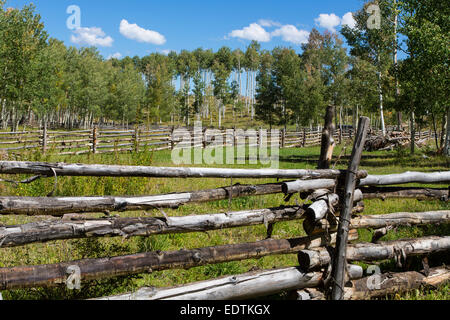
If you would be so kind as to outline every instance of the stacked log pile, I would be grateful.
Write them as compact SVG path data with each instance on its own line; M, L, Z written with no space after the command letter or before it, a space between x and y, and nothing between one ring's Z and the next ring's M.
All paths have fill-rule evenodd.
M365 144L365 150L370 152L375 151L392 150L401 146L405 146L409 144L411 140L409 134L405 132L397 132L393 131L395 132L391 132L384 136L375 134L369 134L369 135Z

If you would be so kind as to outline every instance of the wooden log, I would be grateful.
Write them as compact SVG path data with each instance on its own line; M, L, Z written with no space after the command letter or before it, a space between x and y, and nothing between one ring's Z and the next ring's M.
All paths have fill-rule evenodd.
M325 118L325 125L322 133L321 146L321 153L319 158L318 169L329 169L331 164L334 148L336 146L335 142L333 138L334 130L333 118L335 111L335 106L328 106L326 111Z
M306 170L302 169L294 170L264 169L238 169L216 168L194 168L172 167L155 167L133 166L97 165L56 163L52 163L0 161L0 174L33 174L53 177L53 168L58 176L70 176L121 177L163 177L186 178L262 178L299 179L303 180L318 179L333 179L345 174L345 171L339 170ZM358 174L359 178L364 178L368 173L361 170Z
M82 281L115 277L169 269L187 269L203 265L250 259L258 259L268 255L291 254L310 248L315 248L325 245L329 239L324 235L320 236L278 240L268 239L256 242L200 248L196 249L162 252L150 252L131 255L105 258L89 259L47 265L0 268L0 290L9 290L30 287L50 287L65 283L67 279L66 271L68 267L75 266L80 268ZM355 240L358 236L357 232L352 232L350 238ZM335 235L331 235L331 242L335 241Z
M306 181L304 180L299 180L287 182L282 183L282 189L283 193L287 194L291 194L301 192L310 192L319 189L333 189L336 185L335 180L331 179L322 179L318 180L310 180Z
M10 141L4 142L6 141L0 141L0 145L12 145L19 144L36 143L40 143L43 141L40 139L38 140L20 140Z
M54 220L44 221L15 226L0 226L0 247L11 247L20 246L32 243L58 240L95 237L122 237L147 236L159 234L201 232L246 226L260 225L264 224L268 225L272 223L302 219L305 211L302 207L286 207L245 211L226 213L201 215L166 218L141 217L137 218L118 218L79 220Z
M341 300L344 293L343 289L344 287L348 234L350 221L354 200L354 194L357 181L357 177L356 173L359 167L370 121L368 117L361 117L359 122L358 129L351 157L351 160L347 172L345 184L345 192L343 201L343 205L340 216L341 217L338 229L335 258L334 256L332 271L332 276L334 280L332 287L332 292L331 296L333 300Z
M351 280L359 279L363 277L364 271L362 267L358 265L349 264L348 266L347 264L347 271L348 279Z
M345 292L344 299L349 300L366 300L377 297L383 297L390 294L400 293L416 289L418 289L423 286L430 286L435 287L447 283L450 279L450 268L446 267L431 268L427 276L425 272L418 272L414 271L399 273L391 273L378 275L357 280L352 280L352 288L345 288Z
M53 140L57 139L60 139L70 137L78 137L76 138L84 137L87 139L90 137L92 137L92 132L90 129L90 133L86 134L63 134L49 133L49 139Z
M49 131L49 134L70 134L70 135L86 133L91 133L91 130L78 130L74 131Z
M406 256L415 256L450 250L450 237L442 237L432 236L430 237L382 242L374 244L372 243L360 243L348 245L347 256L347 261L358 262L369 262L393 259L397 258L401 251ZM303 250L298 253L298 259L300 267L304 271L328 265L331 261L331 255L324 247L312 250Z
M322 279L322 274L318 272L312 273L303 273L297 268L286 268L282 269L267 270L232 276L228 276L212 280L193 283L187 285L171 288L152 288L148 287L139 289L135 292L96 299L92 300L239 300L256 298L275 294L283 291L292 290L309 287L315 287L319 285Z
M329 194L316 200L306 211L306 215L309 220L314 221L318 221L326 217L326 215L332 208L336 207L339 203L339 196L336 194ZM354 197L354 203L361 201L363 198L361 190L355 190Z
M315 221L323 219L329 211L331 207L335 207L339 202L339 196L336 194L328 194L326 200L319 200L313 203L307 210L307 216L311 219Z
M65 140L55 141L48 141L48 145L68 144L75 143L91 143L90 139L80 139L78 140ZM100 141L99 142L100 144Z
M436 199L443 201L449 201L449 194L450 190L448 189L412 188L394 187L365 187L361 189L364 195L364 199L378 199L401 198L412 198L420 200Z
M25 146L19 147L3 148L0 149L0 150L7 151L12 151L23 150L36 149L40 147L40 144L38 145Z
M435 172L431 173L413 172L407 172L399 174L385 175L370 175L360 181L359 186L372 186L389 185L393 185L415 183L433 184L450 183L450 171L445 172Z
M421 212L411 213L396 213L380 215L371 215L357 216L351 219L350 226L351 229L365 229L369 228L374 229L379 229L387 227L410 226L433 224L450 223L450 211L446 210L442 211ZM307 216L303 223L303 228L308 235L311 235L329 230L333 232L337 230L337 222L331 222L325 219L318 221L313 220Z

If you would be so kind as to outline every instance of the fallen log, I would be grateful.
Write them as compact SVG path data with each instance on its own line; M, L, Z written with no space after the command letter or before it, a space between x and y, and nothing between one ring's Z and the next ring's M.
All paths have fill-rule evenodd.
M217 279L199 282L177 287L169 288L153 288L149 287L138 289L136 292L95 299L92 300L239 300L255 298L266 296L284 291L319 286L322 279L322 273L318 272L308 273L303 273L297 268L287 268L283 269L268 270L248 273L240 275L224 277Z
M81 280L85 281L115 277L171 269L184 269L211 264L250 259L258 259L269 255L292 254L308 248L316 248L329 243L324 234L320 236L278 240L268 239L256 242L209 247L187 250L160 252L151 252L107 258L89 259L47 265L27 266L8 268L0 268L0 290L8 290L31 287L50 287L66 283L68 276L66 269L76 267L81 271ZM349 240L355 240L359 235L353 230L350 234ZM335 239L335 235L331 235L331 244Z
M435 287L447 283L450 279L450 269L447 267L430 268L429 272L417 272L415 271L399 273L390 273L373 276L352 281L352 288L345 288L344 300L366 300L378 297L385 297L386 295L400 293L419 288L423 286L430 286Z
M115 197L111 196L97 197L49 197L45 198L41 197L0 197L0 214L7 215L17 214L18 215L49 215L60 216L67 213L80 213L114 211L125 211L148 210L159 208L175 208L190 203L205 202L250 196L255 196L282 193L283 183L276 183L274 184L250 185L237 185L215 189L195 191L191 192L135 197ZM306 180L296 184L297 191L312 191L316 185L321 183L322 180Z
M379 229L392 226L394 227L403 226L408 226L432 224L449 223L450 221L450 211L446 210L442 211L423 212L409 213L397 213L381 215L372 215L358 216L351 219L350 228L355 229L365 229L369 228L374 229ZM307 216L303 223L303 228L308 235L312 235L316 233L320 233L328 230L333 232L337 230L337 222L331 222L325 219L318 221L313 220Z
M450 189L442 189L420 188L413 188L391 187L377 187L373 186L371 187L365 187L361 189L364 195L364 199L377 199L400 198L412 198L420 200L436 199L443 201L448 201Z
M74 239L92 237L121 237L148 236L158 234L204 232L211 230L218 230L237 227L258 225L302 219L305 211L303 207L286 207L214 214L164 218L143 217L135 218L117 218L97 219L66 221L62 220L44 221L15 226L0 226L0 247L14 247L39 242L45 242L55 240Z
M450 237L441 237L434 236L430 237L382 242L376 244L370 243L360 243L348 245L347 256L348 261L357 262L368 262L385 260L398 258L400 253L403 257L421 255L450 250ZM311 250L303 250L298 253L298 260L301 269L305 271L330 264L331 260L331 256L327 249L322 248Z
M435 172L431 173L413 172L407 172L399 174L385 175L370 175L360 181L359 186L366 186L389 185L393 185L415 183L433 184L450 183L450 170L445 172Z
M53 169L58 176L75 176L114 177L146 177L191 178L265 178L298 179L304 180L315 179L334 179L342 175L345 175L345 171L339 170L305 170L301 169L297 170L261 169L238 169L216 168L194 168L172 167L155 167L133 166L101 165L50 163L28 162L0 161L0 174L33 174L54 177ZM367 176L367 172L361 171L357 173L360 178Z

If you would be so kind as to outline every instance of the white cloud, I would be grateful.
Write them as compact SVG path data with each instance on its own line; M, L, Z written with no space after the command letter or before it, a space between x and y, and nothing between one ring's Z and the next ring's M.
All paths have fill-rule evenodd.
M107 59L107 60L114 59L120 59L122 58L122 54L118 52L117 52L113 54L108 56Z
M169 53L170 53L175 50L166 49L162 49L164 50L159 50L157 51L165 55L169 55Z
M347 12L342 18L342 19L333 13L331 14L320 14L318 18L315 19L316 24L320 27L326 28L327 29L332 32L336 32L336 27L341 26L346 26L346 25L353 29L356 25L356 22L353 16L352 12Z
M269 32L268 32L260 25L256 23L249 24L251 25L240 30L234 30L228 35L231 37L235 38L239 38L249 40L255 40L261 42L268 42L271 40L271 36Z
M309 34L311 34L307 31L303 30L298 30L295 26L291 25L285 25L271 33L275 37L277 36L281 36L284 41L293 43L299 45L308 42Z
M325 28L332 32L336 32L335 28L341 24L341 20L338 16L333 13L331 14L321 14L318 16L320 17L315 19L316 24L321 27Z
M76 44L83 45L96 46L111 47L114 41L111 37L106 35L101 28L93 27L89 28L85 27L86 28L79 28L73 31L74 34L71 37L71 41Z
M343 26L347 25L349 28L354 29L356 25L356 22L353 16L352 12L349 12L345 14L342 19L342 26Z
M258 22L259 25L263 27L281 27L282 25L281 23L271 20L264 19L260 19Z
M140 27L136 24L130 24L127 20L123 19L120 24L120 33L124 36L129 39L135 40L139 42L149 43L159 45L163 45L166 41L165 37L159 33L155 31L145 29Z

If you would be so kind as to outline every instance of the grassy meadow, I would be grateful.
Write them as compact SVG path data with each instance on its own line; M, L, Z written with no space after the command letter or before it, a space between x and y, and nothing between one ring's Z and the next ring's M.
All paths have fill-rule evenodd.
M118 238L104 238L58 241L15 248L0 248L0 267L47 264L80 259L124 255L142 252L187 249L209 246L257 241L266 238L265 226L257 226L199 233L149 236L126 239ZM131 291L143 286L166 287L261 269L268 269L297 265L296 255L268 256L259 260L249 260L212 265L185 270L171 270L97 281L82 282L82 291L71 291L63 287L14 290L2 292L4 299L83 299L118 294ZM230 179L105 178L77 177L59 177L55 196L132 195L146 195L197 190L229 186ZM449 170L449 160L444 157L436 157L423 150L412 156L403 148L397 151L366 153L360 166L371 174L386 174L410 171L427 171ZM161 166L172 166L170 151L145 151L139 153L72 156L60 156L51 152L45 155L38 152L31 152L9 157L9 160L17 160L80 163ZM190 215L273 207L300 202L298 196L292 198L289 203L284 203L282 194L234 199L229 207L228 200L186 205L176 210L164 210L170 216ZM434 201L399 200L365 200L365 214L381 214L399 212L413 212L450 209L449 203ZM280 154L280 169L316 168L320 147L281 149ZM32 184L16 186L0 182L0 196L45 196L53 189L54 178L40 179ZM438 226L403 227L389 232L385 240L432 235L450 235L450 226L446 224ZM449 285L435 290L425 289L385 298L392 299L450 299ZM275 224L273 238L286 238L304 236L301 220ZM0 225L16 225L44 219L44 217L0 216ZM352 144L336 148L335 155L342 155L336 166L340 169L346 169ZM161 216L160 212L157 210L142 212L112 213L120 217L143 216ZM267 183L276 182L276 179L233 179L233 184ZM402 271L391 261L385 261L380 264L381 271ZM360 241L371 241L372 230L360 230ZM260 165L227 165L233 168L259 168ZM410 268L420 270L420 260L410 262ZM18 180L25 177L10 176L11 179ZM444 262L449 263L448 256L443 256ZM89 217L102 216L90 213ZM285 298L283 294L274 298Z

